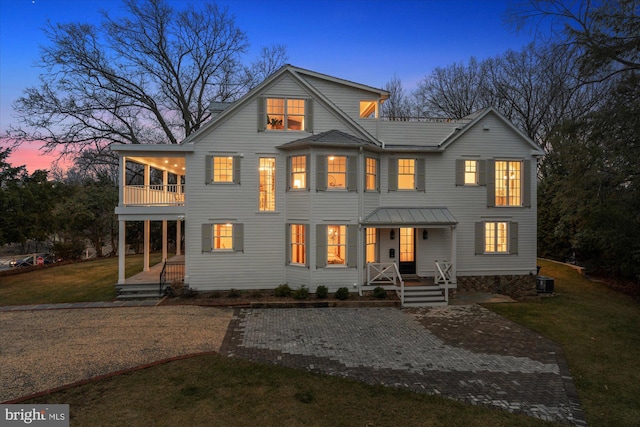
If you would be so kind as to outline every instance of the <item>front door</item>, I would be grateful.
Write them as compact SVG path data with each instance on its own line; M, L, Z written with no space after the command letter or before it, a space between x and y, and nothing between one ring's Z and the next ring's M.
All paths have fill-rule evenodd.
M415 228L400 228L399 237L400 250L399 257L399 269L401 274L416 274L415 249Z

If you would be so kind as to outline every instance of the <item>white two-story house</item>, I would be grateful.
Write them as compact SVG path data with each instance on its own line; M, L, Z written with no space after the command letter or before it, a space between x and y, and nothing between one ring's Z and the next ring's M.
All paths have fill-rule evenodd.
M312 292L321 284L333 291L341 287L359 291L379 285L392 287L408 281L430 280L442 288L478 289L518 296L535 291L536 259L536 164L544 151L492 107L460 120L425 120L391 121L379 116L380 106L390 94L382 90L289 65L286 65L232 105L213 104L217 114L198 131L178 145L120 145L112 147L120 156L120 201L116 210L120 223L120 284L125 285L126 221L145 221L145 241L149 241L149 221L178 224L176 241L184 240L184 272L184 283L195 291L270 289L287 282L292 288L305 286ZM134 163L142 177L137 185L129 185L128 169ZM144 252L148 261L148 243Z

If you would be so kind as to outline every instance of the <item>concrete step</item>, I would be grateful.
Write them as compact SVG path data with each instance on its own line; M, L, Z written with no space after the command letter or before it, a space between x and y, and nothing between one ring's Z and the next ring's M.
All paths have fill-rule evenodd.
M446 306L449 304L445 301L415 301L409 302L405 300L404 308L405 307L437 307Z
M116 297L120 300L125 299L158 299L162 297L158 295L158 292L152 293L144 293L140 292L142 293L120 294Z

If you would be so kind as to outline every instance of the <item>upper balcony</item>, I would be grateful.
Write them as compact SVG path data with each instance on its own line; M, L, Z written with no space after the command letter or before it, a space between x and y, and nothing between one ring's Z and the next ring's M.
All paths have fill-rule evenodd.
M194 149L192 145L118 145L111 148L119 154L119 202L115 212L123 219L126 215L139 216L148 216L152 219L171 219L178 215L184 215L185 195L186 155Z

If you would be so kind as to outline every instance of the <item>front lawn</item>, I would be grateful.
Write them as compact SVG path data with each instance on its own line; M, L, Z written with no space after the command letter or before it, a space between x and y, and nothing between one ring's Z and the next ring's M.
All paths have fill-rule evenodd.
M101 301L110 301L116 297L115 285L118 280L118 257L110 257L84 262L50 267L15 275L0 277L0 305L22 305ZM143 265L143 255L128 255L126 259L126 270L128 278L142 271ZM150 264L153 265L161 261L161 254L151 254Z
M610 289L602 284L588 280L570 267L540 259L541 275L555 278L555 296L516 304L487 304L487 308L562 344L589 425L638 425L640 418L640 369L637 364L640 351L640 308L634 298Z

